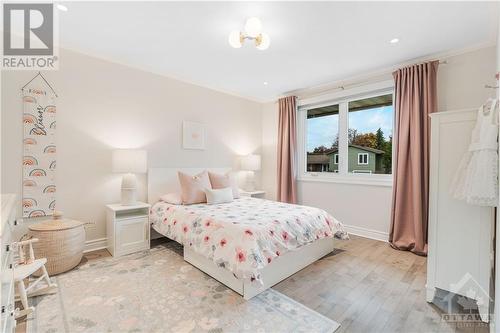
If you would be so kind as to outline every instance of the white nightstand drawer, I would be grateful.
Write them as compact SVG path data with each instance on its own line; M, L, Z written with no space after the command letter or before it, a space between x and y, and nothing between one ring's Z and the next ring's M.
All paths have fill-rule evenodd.
M148 233L149 229L147 216L140 218L135 218L119 220L116 220L116 249L117 255L122 255L146 249L149 247L148 240Z

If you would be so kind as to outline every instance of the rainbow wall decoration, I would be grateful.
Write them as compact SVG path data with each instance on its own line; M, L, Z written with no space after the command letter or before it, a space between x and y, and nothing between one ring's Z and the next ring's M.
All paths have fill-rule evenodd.
M55 139L56 129L56 96L42 77L38 76L23 88L23 122L24 130L23 147L24 151L23 162L23 217L27 218L51 215L55 207L56 186L55 182L56 162L56 143Z

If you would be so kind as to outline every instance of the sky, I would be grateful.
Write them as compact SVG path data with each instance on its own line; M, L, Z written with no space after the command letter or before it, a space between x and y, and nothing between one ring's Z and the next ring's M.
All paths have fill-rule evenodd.
M373 132L374 134L380 127L384 133L384 136L387 141L392 134L393 122L393 106L387 106L349 113L349 128L357 129L358 134ZM339 115L332 115L323 117L313 118L307 120L307 151L313 151L315 147L323 145L330 148L338 132L338 125Z

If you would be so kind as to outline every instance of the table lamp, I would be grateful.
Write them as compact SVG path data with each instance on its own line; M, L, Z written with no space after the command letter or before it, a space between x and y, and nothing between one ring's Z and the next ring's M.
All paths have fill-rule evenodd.
M121 205L133 205L137 203L137 182L136 173L147 173L147 154L146 150L124 149L119 149L117 150L113 150L112 155L112 166L113 172L120 173L125 173L123 176L121 186Z
M241 169L244 171L248 171L248 175L246 178L245 191L255 191L255 171L261 170L261 155L251 154L241 157Z

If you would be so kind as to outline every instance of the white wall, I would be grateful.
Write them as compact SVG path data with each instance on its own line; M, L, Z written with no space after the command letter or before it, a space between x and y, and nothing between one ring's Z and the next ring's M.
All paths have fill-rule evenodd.
M345 224L350 232L360 234L379 239L387 239L390 226L392 187L390 187L298 181L298 195L300 203L325 209ZM478 107L484 102L486 98L495 94L495 90L483 88L485 84L495 85L496 59L496 47L490 47L447 58L448 65L440 65L438 72L438 111L447 111ZM267 103L263 109L263 121L265 125L263 129L263 142L271 142L271 138L277 137L277 103ZM269 191L277 187L270 184L276 184L276 156L271 149L267 149L264 144L264 155L272 161L265 164L262 174L262 178ZM388 73L377 78L381 80L391 79L392 74ZM309 97L305 91L297 94L302 98Z
M131 68L66 50L61 50L61 63L58 71L44 73L59 95L57 114L57 209L63 211L65 216L97 224L94 228L87 228L87 240L94 240L106 237L104 204L118 202L120 198L120 175L111 173L111 149L116 148L143 148L148 150L148 167L210 167L233 166L237 156L260 151L262 136L261 104ZM1 117L2 161L2 192L21 193L22 137L22 107L19 89L34 76L34 72L20 71L2 72L2 113ZM206 124L207 132L206 151L183 150L181 146L182 120L200 121ZM139 199L146 200L146 175L140 175Z
M276 176L277 170L277 145L278 137L277 133L278 127L278 113L277 111L278 105L274 102L263 104L262 111L262 173L261 177L262 181L262 187L266 192L266 199L276 200L277 188L277 180Z
M495 72L496 74L496 46L485 48L453 57L447 58L447 64L439 66L438 73L438 111L447 111L474 108L478 108L489 97L494 97L496 93L494 89L486 89L485 84L496 86Z
M388 235L391 207L392 187L329 183L313 182L308 182L300 181L298 184L298 190L299 202L306 205L319 207L324 209L329 212L340 221L345 224L347 231L353 233L376 239L386 240Z

